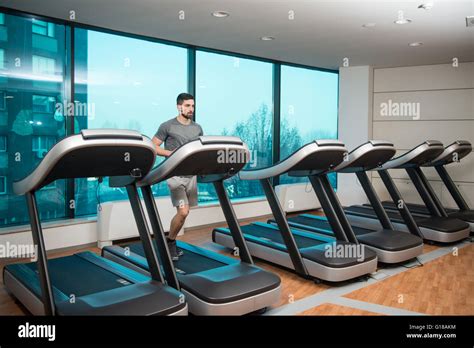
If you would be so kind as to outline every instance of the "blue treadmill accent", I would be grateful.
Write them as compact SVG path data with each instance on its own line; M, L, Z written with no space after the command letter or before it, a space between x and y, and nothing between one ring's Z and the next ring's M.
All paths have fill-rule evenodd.
M114 263L112 267L117 267L117 272L98 267L92 262L88 260L94 258L103 261L100 257L90 252L83 253L55 259L48 260L48 267L50 271L51 281L55 290L55 301L61 301L68 300L71 293L76 297L83 296L125 286L132 284L138 280L147 282L150 278ZM5 268L16 277L31 291L41 298L40 289L36 262L21 264L15 264L7 265ZM123 268L127 273L121 273ZM82 257L85 253L86 258Z

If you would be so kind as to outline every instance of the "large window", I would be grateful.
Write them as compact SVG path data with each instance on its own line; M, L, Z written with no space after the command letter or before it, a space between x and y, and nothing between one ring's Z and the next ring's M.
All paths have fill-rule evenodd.
M86 113L76 112L77 125L76 131L82 128L116 128L136 130L152 138L161 123L177 115L176 98L178 94L187 90L187 50L183 48L88 30L78 29L76 33L76 62L76 95L75 100L81 103L81 109ZM101 202L127 198L125 189L109 188L106 182L98 188L98 181L82 179L76 181L76 214L95 214L98 196ZM155 195L169 195L167 185L163 183L153 188Z
M0 43L0 67L2 68L0 80L0 166L0 206L0 215L4 224L21 224L28 221L25 197L13 195L12 183L27 176L39 163L46 152L60 139L66 136L66 124L64 119L55 119L49 108L47 114L38 115L39 96L48 95L59 101L65 100L66 63L65 26L48 23L47 27L54 28L56 45L45 47L32 44L31 40L22 40L18 38L27 38L32 36L32 19L4 14L6 26L2 28L7 34ZM38 191L37 198L41 219L65 217L65 199L66 193L64 181L58 181L54 188ZM13 52L11 60L4 56L4 52ZM39 139L50 139L45 141Z
M196 57L196 120L202 127L205 135L232 135L237 136L247 143L252 155L249 167L258 168L272 164L272 127L273 123L272 102L273 65L269 63L223 55L198 51ZM258 181L241 181L236 177L226 181L228 194L232 198L239 198L261 196L263 192ZM213 186L209 184L199 184L199 198L200 202L213 201L217 199Z
M274 162L275 144L280 143L280 158L283 159L304 144L315 139L337 137L337 74L281 65L281 86L273 79L274 63L170 45L149 40L129 37L85 29L78 26L71 30L65 26L31 18L0 14L0 142L0 225L21 224L28 220L24 198L13 195L12 183L29 175L55 143L66 136L87 128L107 128L134 129L152 138L160 124L176 116L176 98L179 93L188 92L188 86L196 86L196 120L203 128L205 135L233 135L245 140L252 154L247 169L266 167ZM44 187L37 194L41 219L49 219L96 214L97 203L128 198L124 188L109 188L107 180L100 184L96 178L61 180ZM258 181L242 181L236 176L225 182L228 193L233 200L264 196ZM280 139L274 140L273 92L280 89ZM208 184L198 184L199 203L215 202L217 198L213 186ZM154 186L153 191L156 196L169 194L166 183ZM282 176L280 183L291 183L303 180ZM69 77L71 63L76 68ZM75 47L68 46L74 41Z
M281 110L280 133L280 158L284 159L305 144L318 139L337 139L338 87L338 74L334 73L300 68L282 65L281 70ZM285 175L280 178L280 183L308 182L307 178L290 177ZM330 176L332 184L336 184L335 175Z

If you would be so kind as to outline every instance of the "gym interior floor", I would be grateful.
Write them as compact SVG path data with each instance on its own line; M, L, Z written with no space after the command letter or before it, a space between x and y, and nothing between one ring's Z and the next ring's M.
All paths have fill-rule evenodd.
M474 245L468 241L448 245L433 245L425 244L423 254L418 258L422 265L415 261L405 265L385 266L379 267L378 272L367 279L356 280L334 284L324 283L317 284L310 280L303 279L291 272L256 259L256 264L281 276L283 289L280 301L267 311L266 314L299 315L474 315ZM217 226L226 226L221 224L187 231L180 239L215 251L229 255L230 250L213 243L211 239L211 230ZM29 313L9 296L2 284L0 286L0 313L6 315L24 315ZM84 248L78 248L49 253L51 258L72 254L80 251L89 250L100 254L100 250L95 246ZM268 217L263 217L258 221L266 221ZM0 264L0 273L3 269L4 264Z

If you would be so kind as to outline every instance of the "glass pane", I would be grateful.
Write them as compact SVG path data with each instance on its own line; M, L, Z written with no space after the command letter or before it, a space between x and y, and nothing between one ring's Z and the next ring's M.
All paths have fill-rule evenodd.
M0 136L0 152L2 152L6 151L7 147L7 140L6 136L2 136L4 135Z
M187 49L137 39L82 29L76 29L75 43L76 61L75 84L76 100L76 132L84 128L116 128L136 130L152 138L161 123L177 115L176 98L178 94L187 90ZM76 184L76 215L95 214L97 203L113 200L127 199L125 189L109 188L106 181L98 189L98 181L94 179L77 179ZM169 195L165 182L153 188L155 195Z
M33 55L32 59L33 69L33 74L40 75L56 75L55 68L55 59L36 55Z
M55 109L55 107L56 101L54 97L45 96L37 95L33 95L33 111L35 112L48 113L53 113Z
M39 114L34 112L34 95L40 95L61 102L65 100L66 51L65 42L65 27L61 25L55 25L56 38L51 40L58 41L53 45L41 46L41 43L32 44L31 40L15 40L15 38L26 38L32 36L32 23L30 19L5 14L7 26L2 28L8 32L0 41L3 51L0 61L4 62L4 69L0 71L0 91L3 98L4 108L0 108L0 136L6 138L6 152L0 152L0 176L5 177L6 193L0 196L0 216L5 217L0 222L4 224L22 224L28 221L25 197L15 195L12 190L12 182L26 177L39 163L46 153L55 143L66 135L65 117L56 118L53 113ZM55 183L55 188L37 191L37 198L41 219L61 218L65 216L65 204L66 188L64 180ZM41 151L38 151L37 137L46 137L50 140L42 143Z
M6 95L5 91L0 91L0 111L4 111L5 110L6 100Z
M2 195L6 194L6 177L2 176L1 178L0 176L0 194Z
M50 37L54 37L55 35L55 24L53 23L48 23L48 36Z
M0 49L0 69L4 69L5 65L4 64L4 56L5 52L4 49Z
M280 138L280 158L284 159L290 155L302 146L316 139L337 139L338 101L338 74L334 73L287 66L283 65L281 69L281 115ZM307 178L290 177L286 175L280 177L280 184L300 182L309 182ZM329 179L335 188L335 175L331 174Z
M247 166L254 168L264 167L272 163L272 127L273 123L272 98L273 64L269 63L217 54L198 51L196 57L196 120L202 127L205 135L231 135L238 136L246 142L252 154L251 163ZM240 181L236 176L226 181L227 192L231 198L243 198L254 197L264 195L259 182L251 181ZM213 186L209 184L199 184L199 202L211 202L217 199Z

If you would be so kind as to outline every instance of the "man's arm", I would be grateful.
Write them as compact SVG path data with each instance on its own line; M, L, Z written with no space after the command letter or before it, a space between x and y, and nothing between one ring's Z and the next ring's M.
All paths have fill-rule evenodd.
M161 148L161 143L162 145L163 141L159 139L155 136L152 140L155 145L157 155L167 157L171 155L172 151L167 150L163 148Z

